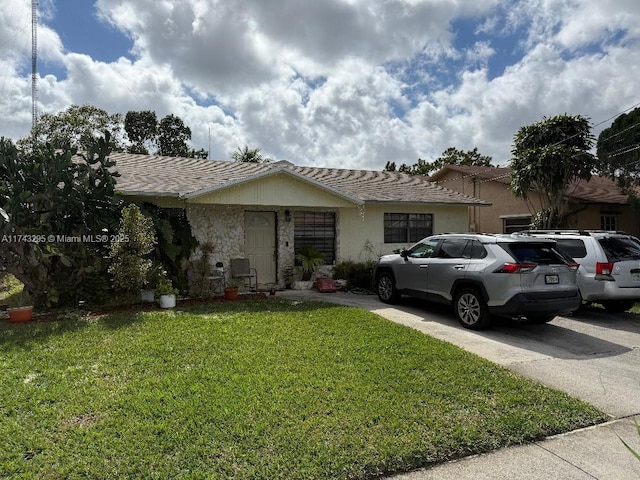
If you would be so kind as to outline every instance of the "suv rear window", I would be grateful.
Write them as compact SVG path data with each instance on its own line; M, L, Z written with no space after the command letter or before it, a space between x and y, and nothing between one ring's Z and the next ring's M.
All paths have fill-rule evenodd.
M500 245L512 255L518 262L525 263L548 264L567 264L567 258L548 243L541 244L531 243L504 243Z
M584 241L579 239L568 239L556 238L558 248L573 258L583 258L587 256L587 252Z
M627 260L640 260L640 244L636 239L625 237L607 237L598 240L610 262L615 262Z

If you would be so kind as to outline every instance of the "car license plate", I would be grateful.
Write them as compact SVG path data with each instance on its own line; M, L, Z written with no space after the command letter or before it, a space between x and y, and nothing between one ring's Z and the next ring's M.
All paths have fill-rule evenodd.
M640 282L640 273L632 273L631 276L633 281Z
M559 279L558 275L545 275L545 283L548 284L557 284L559 283Z

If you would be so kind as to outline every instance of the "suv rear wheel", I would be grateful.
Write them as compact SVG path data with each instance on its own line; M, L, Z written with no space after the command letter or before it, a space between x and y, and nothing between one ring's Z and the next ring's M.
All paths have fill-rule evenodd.
M456 294L454 302L454 311L457 318L463 327L474 330L484 329L490 326L491 318L488 308L480 292L474 288L464 288Z
M393 275L390 272L384 271L378 275L376 286L377 286L377 292L379 297L382 302L390 304L396 303L399 299L400 295L395 287L395 283Z

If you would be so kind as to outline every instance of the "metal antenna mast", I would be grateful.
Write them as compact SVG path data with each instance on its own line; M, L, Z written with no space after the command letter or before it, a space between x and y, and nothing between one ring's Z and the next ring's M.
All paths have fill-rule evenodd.
M35 142L36 138L35 129L38 117L37 98L37 4L37 0L32 0L32 128Z

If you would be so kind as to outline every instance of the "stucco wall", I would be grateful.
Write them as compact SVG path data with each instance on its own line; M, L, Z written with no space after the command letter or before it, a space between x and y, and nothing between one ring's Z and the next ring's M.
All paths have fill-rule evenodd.
M339 259L356 261L367 260L382 254L393 253L394 250L410 246L414 242L404 243L384 243L384 213L428 213L433 214L433 233L456 232L468 232L468 208L464 206L371 205L365 207L339 210L338 221L340 230L339 241Z

